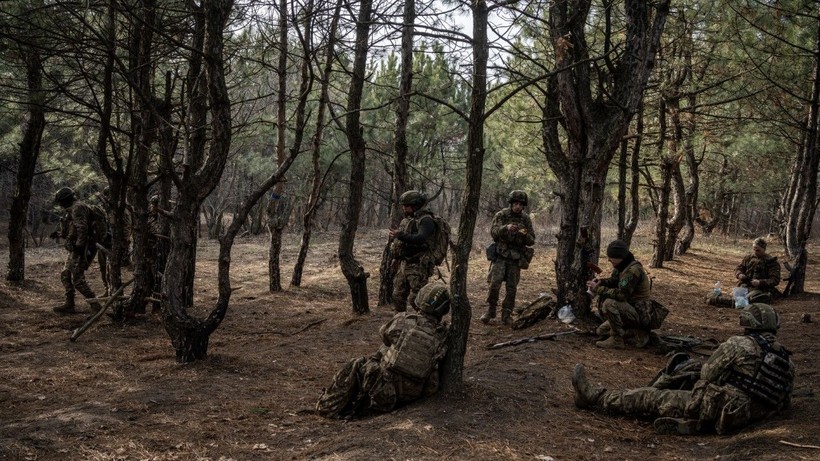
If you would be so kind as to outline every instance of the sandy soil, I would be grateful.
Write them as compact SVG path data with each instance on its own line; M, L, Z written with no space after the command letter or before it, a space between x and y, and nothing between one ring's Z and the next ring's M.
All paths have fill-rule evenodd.
M775 304L782 317L781 341L793 351L798 373L792 411L731 436L656 436L649 422L574 409L570 376L574 363L584 362L593 381L614 389L648 384L667 359L653 350L604 351L595 347L591 336L573 335L488 352L486 344L568 328L556 320L545 320L524 331L480 324L487 266L477 243L470 269L471 299L474 310L465 365L466 391L460 395L440 395L387 414L354 421L325 420L312 413L315 402L339 366L351 357L370 354L378 347L377 328L391 317L391 308L374 306L381 237L375 232L359 236L358 258L371 270L371 315L356 317L351 314L349 293L336 261L336 236L319 236L310 254L302 287L268 293L266 238L240 240L234 248L232 274L235 293L226 320L212 336L207 360L180 366L162 326L153 318L132 325L114 324L106 316L73 344L67 340L87 315L59 316L50 310L63 296L58 276L64 253L54 245L29 251L28 281L19 286L0 281L0 460L441 460L769 460L820 459L817 388L820 306L817 248L812 249L806 293ZM697 240L691 253L652 271L655 297L672 310L660 333L722 340L739 331L735 310L705 306L702 299L718 279L728 287L733 269L750 244L717 237ZM539 243L534 264L523 275L518 298L521 304L552 287L554 248ZM216 243L204 241L199 251L196 311L203 316L216 299ZM283 273L289 278L299 236L288 235L283 251ZM652 251L645 239L634 248L639 260L648 261ZM101 285L94 265L88 275L98 290ZM801 315L810 314L814 323L802 323Z

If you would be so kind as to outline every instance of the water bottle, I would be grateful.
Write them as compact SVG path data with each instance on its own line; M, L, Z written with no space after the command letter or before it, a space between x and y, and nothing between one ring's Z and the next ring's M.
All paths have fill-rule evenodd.
M568 304L559 309L558 314L558 319L567 324L572 323L575 319L572 309L571 305Z
M713 293L712 291L712 296L715 298L719 297L721 293L721 282L719 281L717 281L714 286Z

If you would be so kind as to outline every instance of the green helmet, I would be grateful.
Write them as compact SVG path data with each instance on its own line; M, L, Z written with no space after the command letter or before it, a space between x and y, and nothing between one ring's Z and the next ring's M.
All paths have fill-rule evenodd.
M402 205L410 205L420 207L424 206L427 202L427 197L423 192L415 190L405 191L400 197L398 202Z
M519 190L514 190L509 194L508 201L509 203L518 202L522 203L526 207L528 203L528 197L525 191Z
M76 197L74 192L71 188L67 187L63 187L57 191L55 195L55 203L67 206L74 202Z
M440 318L447 314L450 309L451 296L446 285L440 282L431 282L422 287L418 293L415 302L419 310L426 313L434 316Z
M754 330L770 331L774 332L778 330L780 325L779 317L775 310L770 305L761 303L755 303L750 305L741 311L739 320L741 326L748 330Z

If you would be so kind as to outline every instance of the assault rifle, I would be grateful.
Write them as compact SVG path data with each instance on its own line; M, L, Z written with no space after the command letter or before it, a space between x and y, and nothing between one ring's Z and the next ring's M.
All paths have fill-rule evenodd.
M556 332L526 337L508 341L486 345L486 349L491 350L497 349L510 346L515 346L528 343L545 340L554 340L558 337L578 333L580 330L574 329L570 331Z

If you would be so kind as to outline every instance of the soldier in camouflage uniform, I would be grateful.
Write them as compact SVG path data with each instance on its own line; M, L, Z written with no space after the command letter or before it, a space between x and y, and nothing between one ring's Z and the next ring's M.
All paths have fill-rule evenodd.
M677 390L648 387L629 390L611 391L593 386L587 379L583 365L577 364L572 378L576 406L611 413L653 417L656 431L667 434L689 434L707 432L727 433L776 414L789 406L795 370L788 350L778 343L775 336L779 325L778 316L771 306L764 304L752 304L740 313L740 324L745 328L744 335L731 337L719 346L702 366L699 379L690 390Z
M405 215L398 228L389 230L389 236L393 240L392 247L394 266L398 265L393 282L394 286L392 297L396 312L406 312L408 298L415 309L414 301L419 290L426 284L434 269L434 265L430 252L436 229L436 225L432 212L423 209L427 202L426 196L421 191L411 190L402 194L399 200Z
M750 303L760 302L765 303L770 303L774 296L778 294L776 287L781 280L780 265L776 257L771 256L766 253L767 242L762 238L757 238L753 244L753 253L745 257L735 270L735 275L738 281L738 286L749 288L748 298Z
M68 253L64 268L60 275L65 291L65 299L64 303L53 308L54 312L61 313L72 313L76 312L75 303L75 291L80 292L85 298L95 298L96 296L86 281L85 273L94 257L96 252L96 246L99 224L94 217L94 212L90 206L81 201L77 200L73 190L67 187L62 187L56 194L54 202L64 209L65 214L61 221L61 237L65 239L65 247ZM95 311L102 307L95 302L90 304Z
M651 301L651 283L641 264L635 260L626 243L620 240L615 240L608 245L606 255L614 269L609 278L597 279L587 282L587 288L601 299L600 312L605 321L598 330L598 334L610 336L605 340L596 342L597 347L608 348L625 348L624 338L627 333L635 338L635 345L642 348L649 342L651 329L661 326L652 324L661 316L666 317L659 312L662 307Z
M505 283L505 295L502 305L502 324L511 325L511 314L515 304L517 286L520 280L520 271L527 268L532 257L532 247L535 242L535 235L531 219L523 210L528 204L528 198L526 192L519 190L514 190L509 195L508 200L509 206L496 213L491 224L491 234L495 247L495 254L490 266L487 280L489 287L487 299L488 308L480 320L487 325L495 317L501 286Z
M331 386L325 390L317 403L317 413L329 418L340 418L353 417L369 413L390 411L398 406L433 394L438 390L439 376L438 365L446 352L446 339L449 329L441 320L450 310L450 296L446 286L439 282L433 282L421 288L416 300L420 312L411 314L404 312L395 314L391 320L379 329L383 344L374 356L352 359L334 376Z

